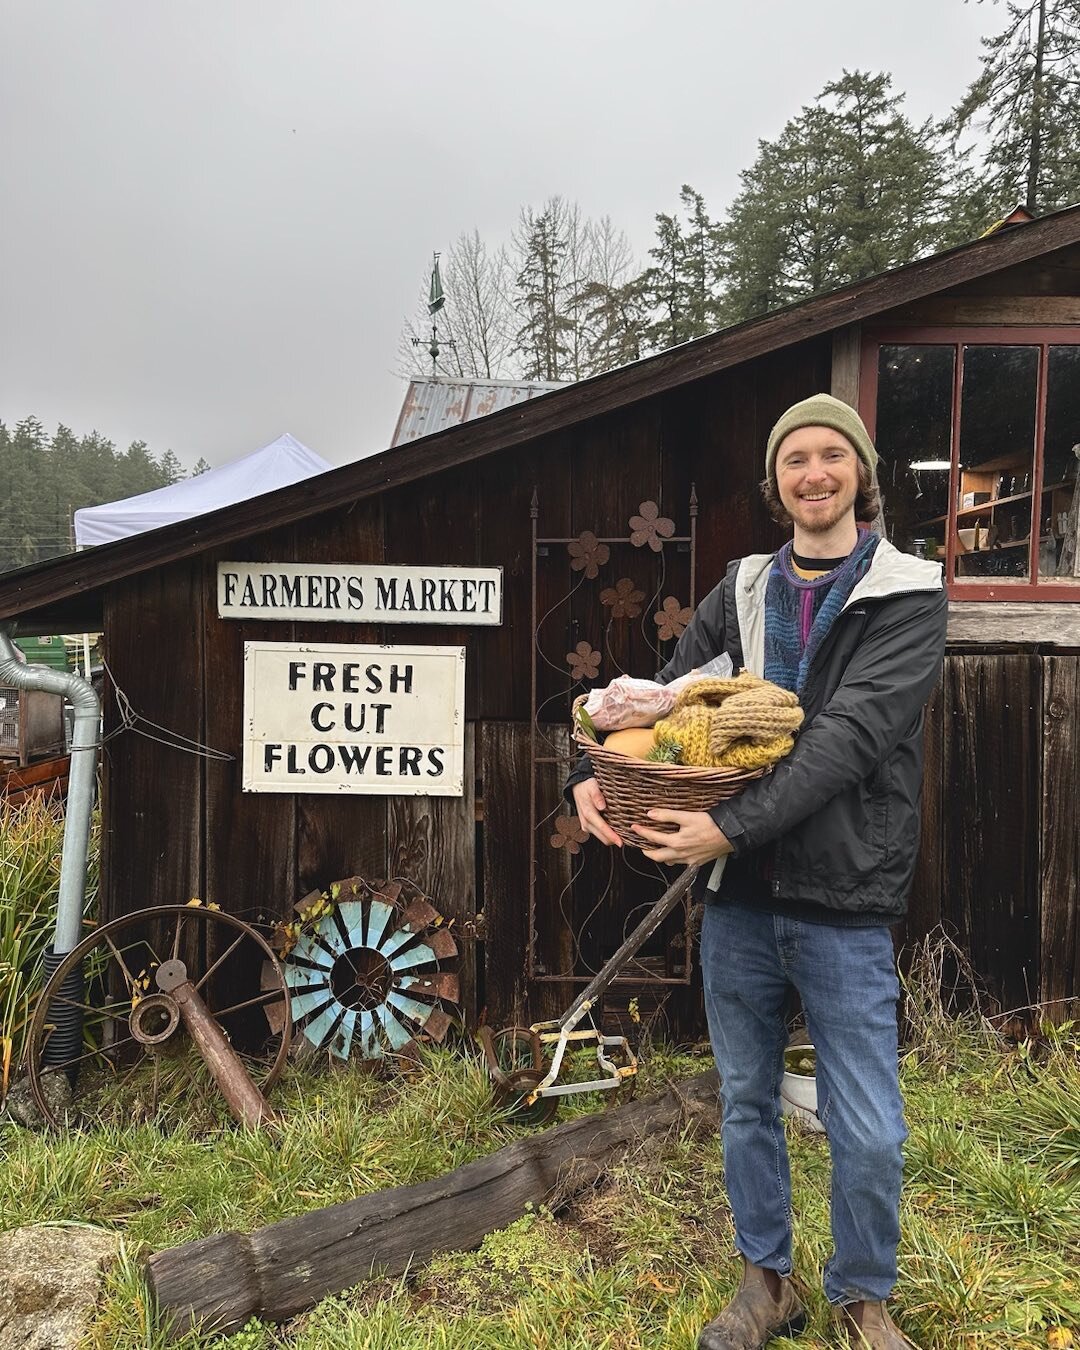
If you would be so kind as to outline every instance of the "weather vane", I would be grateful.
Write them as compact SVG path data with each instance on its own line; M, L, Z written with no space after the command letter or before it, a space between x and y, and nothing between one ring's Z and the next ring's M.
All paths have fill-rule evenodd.
M433 255L433 263L428 304L428 311L432 321L432 325L428 350L432 360L432 377L437 376L438 359L441 349L436 316L445 304L445 297L442 285L439 264L440 253L436 251ZM452 338L444 339L443 345L456 351L456 344ZM414 336L411 340L414 346L419 346L423 342L422 338Z

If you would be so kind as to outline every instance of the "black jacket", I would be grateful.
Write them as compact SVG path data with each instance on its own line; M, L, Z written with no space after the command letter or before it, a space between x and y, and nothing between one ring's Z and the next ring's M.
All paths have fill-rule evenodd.
M779 907L811 905L851 915L893 920L903 917L916 861L923 766L923 708L939 677L945 647L947 603L939 566L899 552L884 539L812 661L801 700L806 716L792 752L769 773L710 811L740 860L760 852L769 896ZM765 590L774 555L755 555L731 564L723 581L699 605L672 658L656 678L665 683L727 650L735 664L763 674ZM701 868L705 886L717 890L722 868ZM570 786L592 771L585 763L571 777Z

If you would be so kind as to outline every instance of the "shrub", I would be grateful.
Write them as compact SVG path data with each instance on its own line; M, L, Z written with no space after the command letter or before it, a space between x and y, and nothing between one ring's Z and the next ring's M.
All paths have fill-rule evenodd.
M63 806L31 797L17 807L0 799L0 1104L5 1099L13 1071L20 1061L36 995L41 989L44 951L50 946L55 929L64 823ZM97 903L99 822L95 819L92 831L86 895L86 913L93 913Z

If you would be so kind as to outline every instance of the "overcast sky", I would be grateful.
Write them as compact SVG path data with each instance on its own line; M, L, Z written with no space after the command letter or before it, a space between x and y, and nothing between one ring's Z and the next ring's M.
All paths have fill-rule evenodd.
M388 444L405 387L394 373L403 318L413 310L429 256L475 226L492 244L507 239L522 205L560 194L622 227L643 260L657 211L675 209L680 184L693 184L719 216L762 137L770 138L843 67L891 71L913 118L945 114L978 71L979 35L1002 26L1003 9L953 0L759 0L749 5L697 0L454 0L450 3L356 0L0 0L0 419L11 425L29 413L82 434L96 428L123 447L137 437L191 465L201 456L218 465L287 431L336 464Z

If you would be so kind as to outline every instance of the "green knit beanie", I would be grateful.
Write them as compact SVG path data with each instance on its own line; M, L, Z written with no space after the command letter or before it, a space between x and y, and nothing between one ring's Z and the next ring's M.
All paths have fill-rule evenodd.
M871 473L875 474L878 457L876 450L858 413L847 404L826 393L820 393L795 404L786 411L775 424L768 439L765 466L766 478L773 479L776 455L780 444L789 433L805 426L824 426L840 433L848 439Z

